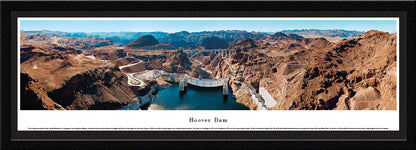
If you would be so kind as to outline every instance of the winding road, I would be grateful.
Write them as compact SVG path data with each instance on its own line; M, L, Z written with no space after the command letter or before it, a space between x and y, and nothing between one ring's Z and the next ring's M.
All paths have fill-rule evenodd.
M120 69L133 66L143 62L144 61L137 59L140 61L136 63L135 63L122 66L119 66Z
M131 86L137 86L141 87L145 85L145 83L141 80L134 77L134 76L132 75L136 73L126 73L122 71L123 68L130 67L138 64L143 62L144 61L137 59L140 61L136 63L135 63L122 66L119 66L120 71L125 74L128 78L128 84Z

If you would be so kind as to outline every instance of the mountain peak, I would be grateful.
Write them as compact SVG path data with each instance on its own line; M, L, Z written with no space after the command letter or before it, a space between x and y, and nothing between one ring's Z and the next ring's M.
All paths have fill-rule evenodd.
M278 37L282 36L287 37L287 35L281 32L278 32L276 33L272 36L277 37Z
M385 34L389 34L389 33L381 31L375 30L371 30L369 31L368 31L364 33L359 36L361 38L367 38L373 36L381 35Z
M150 35L146 35L144 36L143 36L128 44L127 47L130 48L140 48L149 46L153 46L159 44L159 42L153 37L155 36Z

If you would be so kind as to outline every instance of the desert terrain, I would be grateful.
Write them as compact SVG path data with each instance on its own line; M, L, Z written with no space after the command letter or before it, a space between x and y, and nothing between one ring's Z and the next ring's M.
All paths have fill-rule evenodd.
M201 74L201 69L212 79L230 78L229 83L236 101L254 109L260 109L259 102L248 97L253 95L248 86L242 86L242 83L248 83L262 99L266 99L268 105L260 107L270 110L396 110L397 77L396 34L373 30L364 33L352 32L348 34L344 31L326 31L304 30L277 32L270 34L231 30L233 31L219 31L190 33L185 31L158 36L144 35L126 42L110 38L88 37L75 37L45 33L20 32L20 47L21 109L38 110L96 110L121 109L136 102L141 106L151 102L152 96L162 89L182 79L177 75L186 74L197 79ZM196 51L210 49L228 49L234 50L223 57L218 53Z

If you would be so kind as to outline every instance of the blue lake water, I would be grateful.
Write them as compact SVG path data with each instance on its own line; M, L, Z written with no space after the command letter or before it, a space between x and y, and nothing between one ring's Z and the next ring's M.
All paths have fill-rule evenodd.
M181 93L179 91L179 83L173 83L172 85L165 89L160 90L155 96L152 103L149 107L150 110L249 110L249 108L242 104L236 102L232 95L231 89L229 89L229 95L225 97L222 93L222 87L214 88L201 88L193 86L188 84L185 92Z

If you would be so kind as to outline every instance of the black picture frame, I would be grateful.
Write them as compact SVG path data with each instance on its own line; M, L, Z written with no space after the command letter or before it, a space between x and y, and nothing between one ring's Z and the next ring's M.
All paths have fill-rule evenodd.
M406 73L411 71L414 66L410 55L414 49L414 36L415 2L409 2L98 2L1 2L2 10L2 70L2 99L1 103L2 119L2 141L1 146L7 148L41 148L45 146L52 149L61 148L91 149L96 148L129 149L144 148L171 149L173 145L182 148L201 148L201 144L208 148L258 148L273 149L277 147L307 149L318 146L324 148L344 148L351 145L347 143L333 143L344 141L352 141L354 147L368 149L394 147L405 149L414 147L414 122L415 118L414 91L415 80L410 78ZM43 17L148 17L278 17L400 17L400 23L400 76L400 131L366 131L362 132L352 131L236 131L229 132L221 131L148 131L144 132L90 131L57 131L53 132L31 131L17 131L16 96L17 83L16 72L17 31L17 17L32 17L36 16ZM116 142L124 142L122 146L112 145ZM57 143L61 141L67 141L64 143ZM166 147L162 145L171 145Z

